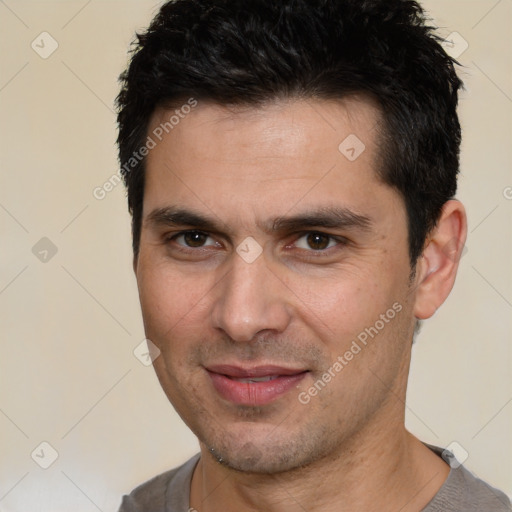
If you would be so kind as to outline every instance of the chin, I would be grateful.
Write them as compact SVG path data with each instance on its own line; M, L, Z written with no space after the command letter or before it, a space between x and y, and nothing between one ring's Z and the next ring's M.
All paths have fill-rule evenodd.
M212 447L208 449L212 456L219 464L237 472L259 474L276 474L289 471L296 468L294 461L288 458L287 454L277 455L274 450L271 456L260 451L256 446L251 443L246 443L248 444L243 446L235 453L230 453L230 451L219 451Z
M254 439L250 441L241 440L236 444L234 436L221 439L216 443L202 443L207 449L210 455L220 464L237 472L261 474L278 474L304 468L325 457L332 452L333 446L326 438L314 438L310 434L291 436L289 432L279 438L269 439L272 432L258 440Z

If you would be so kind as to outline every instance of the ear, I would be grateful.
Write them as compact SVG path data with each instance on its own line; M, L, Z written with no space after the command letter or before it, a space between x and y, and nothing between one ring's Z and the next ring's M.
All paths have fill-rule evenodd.
M415 284L416 290L414 313L417 319L429 319L447 298L454 284L459 263L466 239L467 231L467 219L463 204L456 200L449 200L444 204L441 216L435 228L429 235L426 241L424 251L417 264Z

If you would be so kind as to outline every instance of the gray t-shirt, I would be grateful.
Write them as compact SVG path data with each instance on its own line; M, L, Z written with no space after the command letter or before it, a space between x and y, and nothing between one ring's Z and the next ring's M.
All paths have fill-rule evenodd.
M448 478L438 492L422 512L512 512L510 501L505 494L487 484L473 475L461 465L457 467L451 467ZM193 512L189 507L191 478L195 467L201 455L197 454L181 466L160 475L139 486L129 495L123 497L122 503L118 512ZM442 449L436 447L428 446L440 456Z

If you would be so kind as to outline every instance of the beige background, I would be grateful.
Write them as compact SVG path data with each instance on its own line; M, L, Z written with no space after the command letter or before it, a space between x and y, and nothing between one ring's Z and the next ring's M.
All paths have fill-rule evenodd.
M197 451L197 442L167 402L150 367L144 366L132 353L144 338L134 277L132 273L129 223L124 190L120 184L99 201L92 193L116 172L115 117L111 107L117 91L116 77L126 64L126 51L135 30L146 26L159 4L152 1L48 1L0 0L0 35L2 54L0 65L1 173L0 198L1 252L0 267L1 347L0 370L0 511L116 511L122 494L151 476L180 463ZM457 30L470 46L460 57L467 89L462 98L464 138L459 196L468 207L470 233L456 288L444 307L423 328L414 351L407 408L407 427L424 440L444 447L456 440L468 453L467 467L512 495L512 351L512 226L511 123L512 113L511 0L431 0L423 2L442 28L443 37ZM30 47L34 39L40 53L52 47L38 35L47 30L60 46L45 60ZM51 240L58 252L45 254L45 241L33 248L43 236ZM42 441L54 447L59 456L47 470L38 465L51 462L52 451Z

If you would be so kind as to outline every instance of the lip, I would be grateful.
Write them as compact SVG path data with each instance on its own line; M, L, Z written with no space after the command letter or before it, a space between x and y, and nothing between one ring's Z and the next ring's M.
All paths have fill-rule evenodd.
M224 364L211 366L206 368L215 389L221 397L237 405L260 406L273 402L298 385L309 371L299 368L289 368L273 365L268 365L252 367L246 367ZM259 379L270 376L271 380L253 382L247 381L252 378Z

